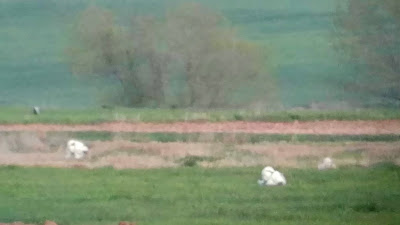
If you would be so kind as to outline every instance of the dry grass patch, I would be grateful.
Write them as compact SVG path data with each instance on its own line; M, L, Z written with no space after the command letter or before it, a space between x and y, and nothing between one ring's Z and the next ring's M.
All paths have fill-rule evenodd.
M118 169L129 168L156 168L186 166L217 167L229 167L262 166L268 165L278 167L316 168L319 161L325 157L332 157L338 166L349 165L369 165L384 161L389 161L400 165L400 142L322 142L316 143L266 142L254 144L234 144L231 140L237 141L240 135L236 134L225 136L222 142L207 143L201 142L135 142L124 140L116 136L112 141L86 141L90 149L89 158L82 160L65 160L65 143L69 138L66 136L32 132L10 133L3 132L0 136L0 165L41 166L87 168L93 168L111 166ZM214 135L204 134L201 139L206 140L215 139Z
M14 152L21 153L49 152L55 152L65 148L66 143L68 138L65 134L57 135L49 135L45 132L30 132L0 132L0 153Z

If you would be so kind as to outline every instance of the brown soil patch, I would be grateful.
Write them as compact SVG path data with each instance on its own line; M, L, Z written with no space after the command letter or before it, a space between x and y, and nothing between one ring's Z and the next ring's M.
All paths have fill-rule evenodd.
M20 222L15 222L13 223L0 223L0 225L35 225L33 224L27 224Z
M95 168L109 166L119 169L130 168L152 168L175 167L185 165L183 160L197 160L196 164L205 167L260 166L268 165L280 167L316 167L318 162L324 157L332 157L338 166L345 165L368 165L382 161L390 161L400 164L400 142L373 142L323 143L290 143L282 142L278 143L240 144L234 145L232 140L239 132L248 133L317 134L342 134L346 135L369 134L400 134L400 120L388 120L384 121L326 121L281 123L255 122L236 122L206 123L184 122L167 124L143 123L107 123L95 125L65 125L43 124L13 125L0 125L0 131L21 131L14 134L4 133L0 138L0 165L41 166L79 168ZM46 136L47 131L100 131L123 132L204 132L201 138L205 143L164 143L152 142L140 143L115 139L107 142L98 141L88 142L90 153L87 159L81 160L65 160L65 142L68 137L54 137ZM230 133L222 143L206 143L213 138L212 132L225 132Z
M400 165L400 142L373 142L323 143L288 143L284 142L278 143L243 144L236 145L219 143L160 143L156 142L140 143L125 141L110 141L106 142L96 141L91 143L90 155L85 160L64 159L65 151L47 152L31 152L27 153L11 152L1 154L0 165L40 166L53 167L65 167L87 169L111 166L117 169L138 168L146 169L151 168L179 167L184 165L184 160L193 157L198 160L197 165L205 167L228 167L261 166L270 165L276 167L315 168L320 160L328 156L334 159L337 166L348 165L358 165L367 166L379 162L390 161Z
M136 225L136 223L134 222L122 221L118 224L121 225Z
M246 122L242 121L232 122L220 122L216 123L206 122L187 122L165 123L137 123L119 122L105 123L93 125L71 125L49 124L26 124L0 125L0 131L40 131L44 132L51 131L99 131L122 132L175 132L179 133L200 132L204 133L211 132L254 133L268 133L291 134L342 134L346 135L369 134L400 134L400 120L381 120L377 121L321 121L289 122Z
M13 223L0 223L0 225L35 225L33 224L27 224L20 222L15 222ZM134 222L121 221L120 223L119 221L119 225L136 225L136 223ZM56 225L58 224L52 221L46 220L43 225Z
M46 220L44 224L45 225L58 225L56 223L52 221Z

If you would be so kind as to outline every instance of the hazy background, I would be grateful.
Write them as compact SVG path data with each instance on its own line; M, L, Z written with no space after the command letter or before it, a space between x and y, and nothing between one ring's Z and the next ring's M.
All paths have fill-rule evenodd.
M133 15L142 14L162 15L166 9L171 8L184 1L168 0L161 1L153 0L115 0L111 1L65 0L0 0L0 105L38 105L48 107L93 107L101 104L99 92L111 84L99 78L95 80L72 75L64 55L65 47L70 36L71 25L75 22L77 15L89 5L93 3L113 11L119 20L123 21ZM347 81L357 79L357 75L350 67L346 66L334 50L332 43L333 20L337 0L248 0L198 0L205 5L220 11L238 30L242 37L255 41L265 46L267 50L269 71L276 80L278 106L286 108L309 106L314 103L321 103L333 107L345 107L356 102L364 106L374 102L373 98L357 96L354 92L343 89Z

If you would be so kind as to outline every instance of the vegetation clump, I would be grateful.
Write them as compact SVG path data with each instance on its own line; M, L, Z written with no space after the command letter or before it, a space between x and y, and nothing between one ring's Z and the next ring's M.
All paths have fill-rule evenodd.
M117 24L116 20L110 11L92 5L81 14L74 30L75 37L67 51L72 71L76 74L94 74L114 80L120 85L119 94L113 99L113 103L129 106L142 106L161 107L165 106L180 107L213 108L233 105L231 95L239 88L247 88L249 92L253 92L249 85L254 85L262 80L264 84L262 90L264 99L268 98L270 79L266 71L265 65L266 59L261 47L253 42L240 38L224 17L215 11L196 3L186 3L173 10L167 12L165 18L159 19L149 16L133 16L132 22L128 25Z

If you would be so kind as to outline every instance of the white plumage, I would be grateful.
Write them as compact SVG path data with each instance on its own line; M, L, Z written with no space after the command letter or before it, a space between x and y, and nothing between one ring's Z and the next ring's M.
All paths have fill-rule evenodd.
M76 140L69 140L67 143L66 158L70 158L72 156L76 159L80 159L84 157L88 152L89 150L87 146L81 142Z
M261 178L264 180L269 180L274 172L275 171L272 167L268 166L264 168L261 172Z
M40 114L40 108L38 106L34 106L33 109L33 114L38 115Z
M278 171L274 170L272 167L268 166L261 171L261 179L257 181L259 185L273 186L280 185L286 185L286 180L283 174Z
M323 162L318 165L318 169L320 170L335 169L336 167L336 166L331 158L327 157L323 159Z

